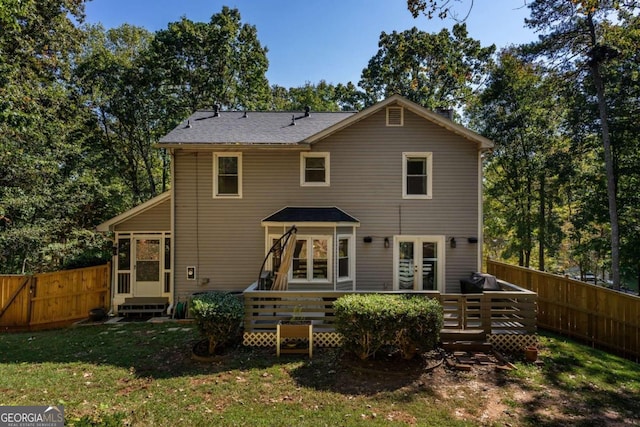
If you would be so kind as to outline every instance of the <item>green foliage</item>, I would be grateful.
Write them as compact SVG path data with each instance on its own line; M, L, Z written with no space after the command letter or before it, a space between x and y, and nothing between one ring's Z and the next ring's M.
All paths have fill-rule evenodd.
M407 297L399 295L365 294L355 294L342 296L334 302L336 321L336 330L343 335L343 348L354 353L363 360L372 356L384 346L395 342L404 358L411 358L417 349L424 351L434 349L439 339L439 333L442 328L443 319L442 308L438 302L420 297Z
M531 255L537 247L539 255L537 265L544 270L547 252L553 254L557 252L561 241L560 227L563 219L558 211L565 201L562 197L572 171L568 140L560 131L561 120L566 113L566 103L560 102L558 80L552 75L545 75L542 68L521 58L516 49L501 52L498 63L491 71L486 88L481 94L478 105L470 109L473 124L481 133L494 141L496 145L493 151L485 156L485 206L487 231L486 235L489 252L506 259L515 258L520 265L528 267L532 264Z
M178 113L179 119L199 108L210 108L217 104L226 109L263 109L267 107L270 94L269 85L265 75L268 67L267 49L260 44L255 26L242 24L239 10L224 6L220 13L213 15L209 23L193 22L185 18L169 24L166 30L157 31L150 47L148 69L155 83L168 90L166 100L172 113Z
M217 292L208 292L193 297L190 309L191 313L194 317L200 331L209 341L209 353L214 354L217 348L231 341L236 335L240 329L244 314L244 306L241 300L235 295L229 293Z
M74 90L71 76L84 34L76 24L83 19L84 5L80 0L29 0L3 2L0 8L0 144L0 273L36 272L101 262L104 258L104 240L91 231L96 224L120 211L121 189L111 178L111 170L104 162L104 154L94 143L96 125L90 110L85 107L83 96Z
M340 84L336 85L330 84L323 80L317 84L307 83L301 87L285 89L285 88L275 85L271 88L272 102L272 109L280 111L303 111L306 106L310 107L312 111L353 111L361 109L363 105L363 94L350 82L346 85Z
M394 337L394 331L388 327L393 319L389 304L392 300L387 296L377 294L365 295L346 295L337 299L334 303L336 321L335 326L337 331L343 336L343 348L354 353L363 360L372 356L388 342L392 341Z
M622 152L618 150L618 145L626 145L621 137L625 132L616 132L615 123L630 117L630 111L618 108L619 101L636 103L636 97L632 95L638 82L629 84L622 92L617 92L616 83L627 69L637 75L637 51L638 7L636 2L604 1L585 0L568 2L563 0L535 0L528 5L531 11L531 18L526 20L528 26L543 33L539 41L528 46L528 51L565 70L566 84L578 88L574 93L582 96L590 113L582 116L584 127L577 135L591 134L589 139L600 142L597 152L603 157L600 161L606 197L610 242L610 274L616 288L620 287L622 227L625 221L622 217L624 213L620 205L618 184L623 174L619 167Z
M363 70L359 86L365 91L366 105L371 105L383 98L396 94L400 94L421 105L431 109L460 107L470 101L475 87L481 84L495 50L495 46L481 47L480 42L470 37L464 24L455 24L451 32L445 28L438 33L431 34L421 31L416 28L399 33L395 31L390 34L383 32L380 36L378 53L369 61L367 68Z
M443 326L443 310L441 305L436 299L428 299L420 297L410 297L403 300L399 315L395 324L396 334L395 341L399 348L401 353L406 360L412 358L416 351L425 352L435 349L438 345L440 332Z

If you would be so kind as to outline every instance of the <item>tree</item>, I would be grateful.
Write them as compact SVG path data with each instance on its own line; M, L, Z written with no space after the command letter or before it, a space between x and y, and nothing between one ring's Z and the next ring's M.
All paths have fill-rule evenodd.
M461 22L465 21L473 9L474 0L407 0L407 7L415 19L421 14L425 15L429 20L436 16L443 20L449 16ZM468 3L465 16L459 18L457 14L453 9L454 3Z
M609 125L610 113L607 103L606 83L603 77L607 63L618 55L618 50L610 44L606 43L606 31L615 20L617 11L630 12L635 8L635 2L626 3L622 1L606 0L535 0L529 5L532 17L526 21L530 27L540 31L548 31L541 38L540 42L533 46L538 53L544 54L549 61L560 60L564 66L575 69L577 78L589 78L595 90L595 101L598 107L598 114L606 175L607 194L611 232L611 275L615 287L620 288L620 232L615 170Z
M560 218L558 211L560 191L568 176L568 159L566 141L559 132L564 103L549 94L557 93L555 77L545 74L543 68L527 62L520 58L516 50L505 50L500 55L499 61L490 74L486 88L481 95L477 107L470 109L473 126L496 143L495 149L485 159L485 183L487 196L486 217L488 246L506 236L506 240L500 241L505 257L516 256L520 265L529 267L537 239L538 245L538 268L544 270L546 266L546 252L557 253L560 243Z
M104 240L90 230L97 220L109 207L110 189L102 184L100 158L92 143L94 124L90 113L72 88L70 77L74 59L83 35L73 22L83 18L83 2L79 0L4 1L0 6L0 23L3 29L0 33L0 168L3 172L0 176L0 270L8 274L95 262L103 256Z
M303 87L294 87L287 89L283 87L275 85L272 88L272 109L282 111L290 110L293 111L299 111L308 106L314 111L354 111L362 108L362 99L363 95L350 81L347 85L339 84L335 86L322 80L316 84L308 82Z
M413 101L431 109L460 107L469 101L476 87L481 84L496 46L481 47L480 42L469 37L465 24L455 24L451 33L445 28L435 35L420 31L416 28L399 33L394 31L391 35L384 32L380 36L378 53L368 62L368 67L363 70L359 86L365 91L365 104L370 105L385 97L397 93L405 96Z
M107 154L105 159L113 170L118 171L130 188L129 197L124 197L129 204L142 202L156 195L162 172L166 167L160 152L152 146L168 129L164 98L169 96L160 84L154 82L147 56L153 35L144 29L125 24L120 27L106 31L100 26L86 27L88 37L83 52L78 58L75 70L77 87L88 99L102 130L101 146ZM162 191L166 186L166 180L162 179Z
M154 80L170 91L173 102L168 111L170 117L182 118L197 109L219 105L223 108L232 109L264 109L269 105L270 89L265 75L268 67L267 49L259 43L256 27L241 23L240 11L225 6L220 13L213 15L209 23L196 23L184 18L168 25L167 29L157 32L150 48L149 65L155 72Z

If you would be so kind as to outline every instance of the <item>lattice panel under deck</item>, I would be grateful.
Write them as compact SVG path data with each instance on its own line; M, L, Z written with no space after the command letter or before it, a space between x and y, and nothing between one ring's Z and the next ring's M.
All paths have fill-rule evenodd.
M496 350L506 353L515 352L521 352L526 346L534 346L538 344L538 340L536 335L515 334L501 334L497 335L487 335L487 341L491 343ZM276 336L275 332L244 332L243 345L255 347L275 347L276 343ZM339 347L342 342L342 338L340 334L335 332L320 332L313 334L315 347Z
M245 332L243 338L243 345L254 347L275 347L276 343L276 332ZM342 337L339 333L333 332L320 332L316 333L313 333L314 347L339 347L342 342Z
M340 347L342 344L342 335L338 333L334 332L323 332L321 333L314 333L314 342L317 347Z
M506 353L513 353L522 352L525 347L532 346L537 346L538 342L537 335L513 334L498 334L494 335L488 335L487 339L492 345L495 350Z

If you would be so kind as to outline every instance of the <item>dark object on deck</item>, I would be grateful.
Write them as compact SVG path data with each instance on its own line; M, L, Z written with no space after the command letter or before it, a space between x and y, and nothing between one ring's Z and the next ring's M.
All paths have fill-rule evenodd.
M477 293L481 293L485 291L498 291L502 290L499 285L495 276L483 273L475 272L469 278L460 280L461 289L461 293L466 294Z

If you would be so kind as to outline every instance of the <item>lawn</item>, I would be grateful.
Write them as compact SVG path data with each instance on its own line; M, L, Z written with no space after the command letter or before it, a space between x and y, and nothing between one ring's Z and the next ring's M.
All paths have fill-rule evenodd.
M426 371L423 366L433 367L428 360L410 365L359 364L336 349L318 349L311 361L301 356L275 357L275 349L236 348L219 360L207 363L192 361L191 348L200 339L193 324L163 323L119 323L87 326L36 333L0 334L0 405L64 405L66 425L147 426L335 426L380 425L453 426L494 425L499 426L640 425L640 365L551 335L541 335L541 365L515 361L516 370L498 373L494 367L475 368L470 372L454 371L442 365Z

